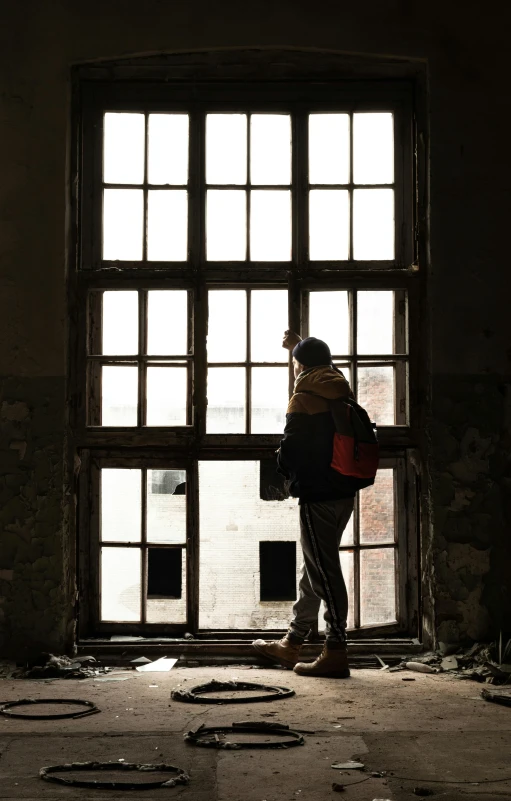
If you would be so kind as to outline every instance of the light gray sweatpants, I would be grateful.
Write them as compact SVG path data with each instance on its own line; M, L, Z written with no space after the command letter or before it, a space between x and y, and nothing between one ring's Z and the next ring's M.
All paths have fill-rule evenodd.
M313 625L317 623L321 600L325 605L326 639L332 641L345 641L348 606L348 597L344 579L341 570L339 548L343 532L353 512L354 498L349 498L328 502L300 502L300 513L301 543L304 560L299 587L299 597L293 608L294 618L290 624L289 631L294 638L305 639Z

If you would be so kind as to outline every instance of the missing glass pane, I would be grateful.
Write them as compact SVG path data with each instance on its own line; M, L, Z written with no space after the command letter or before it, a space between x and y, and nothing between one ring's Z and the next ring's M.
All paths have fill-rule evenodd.
M150 114L148 122L148 180L150 184L184 185L188 179L188 163L189 119L187 114Z
M141 469L102 468L101 475L100 495L101 499L100 512L100 537L103 542L140 542L141 538Z
M364 355L373 354L392 354L394 350L394 291L358 291L357 296L357 352Z
M349 353L349 316L348 293L344 291L327 291L323 292L311 292L309 296L309 334L326 342L329 346L332 354L345 355Z
M358 365L357 402L364 407L369 415L370 419L378 425L395 425L395 397L394 366L364 366Z
M130 622L140 622L141 602L141 553L138 548L102 547L101 552L101 621Z
M145 125L144 115L139 113L105 113L104 119L103 179L105 183L120 184L142 184L144 177L144 159Z
M143 251L143 191L138 189L105 189L103 200L103 260L122 260L141 261Z
M181 598L182 592L182 548L148 548L148 573L147 594L148 598L172 598L177 599Z
M185 543L187 538L186 523L186 472L182 470L147 470L147 541L151 543L170 544L176 544Z
M360 512L360 542L364 544L393 543L396 538L394 512L394 470L380 468L377 473L374 485L365 489L359 496Z
M176 356L186 355L188 351L188 294L186 290L150 290L148 294L147 352L151 356L161 355Z
M236 114L208 114L206 118L206 184L245 184L247 177L247 120L246 115Z
M347 190L318 190L310 190L309 197L309 255L311 260L347 260L349 256L349 194Z
M260 581L260 598L261 602L270 601L295 601L297 596L296 577L296 545L295 541L285 542L260 541L259 546Z
M107 355L136 355L138 351L138 291L105 291L103 295L102 314L102 354Z
M350 177L350 122L348 114L312 114L309 118L309 183L314 184L348 184Z
M280 185L286 185L291 183L291 119L289 115L253 114L251 118L251 184Z
M246 257L246 192L241 190L208 190L206 204L206 237L207 257L208 261L244 261Z
M185 190L148 190L147 251L147 257L149 261L187 261L187 250L188 194Z
M137 426L138 393L138 368L134 366L102 366L102 415L101 422L103 426Z
M394 622L396 618L396 589L395 556L394 548L382 548L380 549L362 550L360 554L361 619L361 625L380 625Z
M199 624L201 628L266 629L284 628L288 624L294 600L269 602L260 606L259 541L279 542L284 541L297 543L299 539L299 521L295 499L270 501L262 500L259 461L201 461L199 466L200 530L200 581ZM293 590L296 592L297 573Z

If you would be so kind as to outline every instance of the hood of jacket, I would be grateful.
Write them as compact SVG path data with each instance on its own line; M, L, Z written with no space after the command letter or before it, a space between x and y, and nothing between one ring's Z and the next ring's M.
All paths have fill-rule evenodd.
M345 378L341 371L331 366L320 366L318 367L308 368L299 375L295 382L294 391L295 394L301 392L310 393L328 400L333 400L346 397L351 396L351 390L348 382Z

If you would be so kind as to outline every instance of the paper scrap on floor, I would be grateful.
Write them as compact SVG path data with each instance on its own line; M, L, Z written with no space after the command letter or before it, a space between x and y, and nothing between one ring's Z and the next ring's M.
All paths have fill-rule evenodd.
M179 660L176 658L168 658L164 657L148 664L141 665L136 667L136 670L140 672L166 672L171 670L177 662Z

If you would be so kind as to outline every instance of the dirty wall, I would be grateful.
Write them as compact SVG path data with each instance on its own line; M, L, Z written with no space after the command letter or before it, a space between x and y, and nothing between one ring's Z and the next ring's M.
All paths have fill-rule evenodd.
M74 598L72 525L72 486L66 468L66 345L67 341L66 280L70 224L70 69L75 63L140 54L233 47L307 48L421 61L427 64L430 120L430 273L424 307L428 311L431 360L432 421L428 430L430 483L423 486L423 503L430 504L431 525L425 530L422 567L429 634L444 639L492 637L500 627L511 629L510 486L509 340L506 251L509 160L506 124L509 103L504 22L476 3L452 4L368 0L364 5L318 2L178 2L96 0L86 3L28 1L3 5L0 15L0 543L0 640L3 653L20 656L44 644L53 651L69 648L73 640Z

